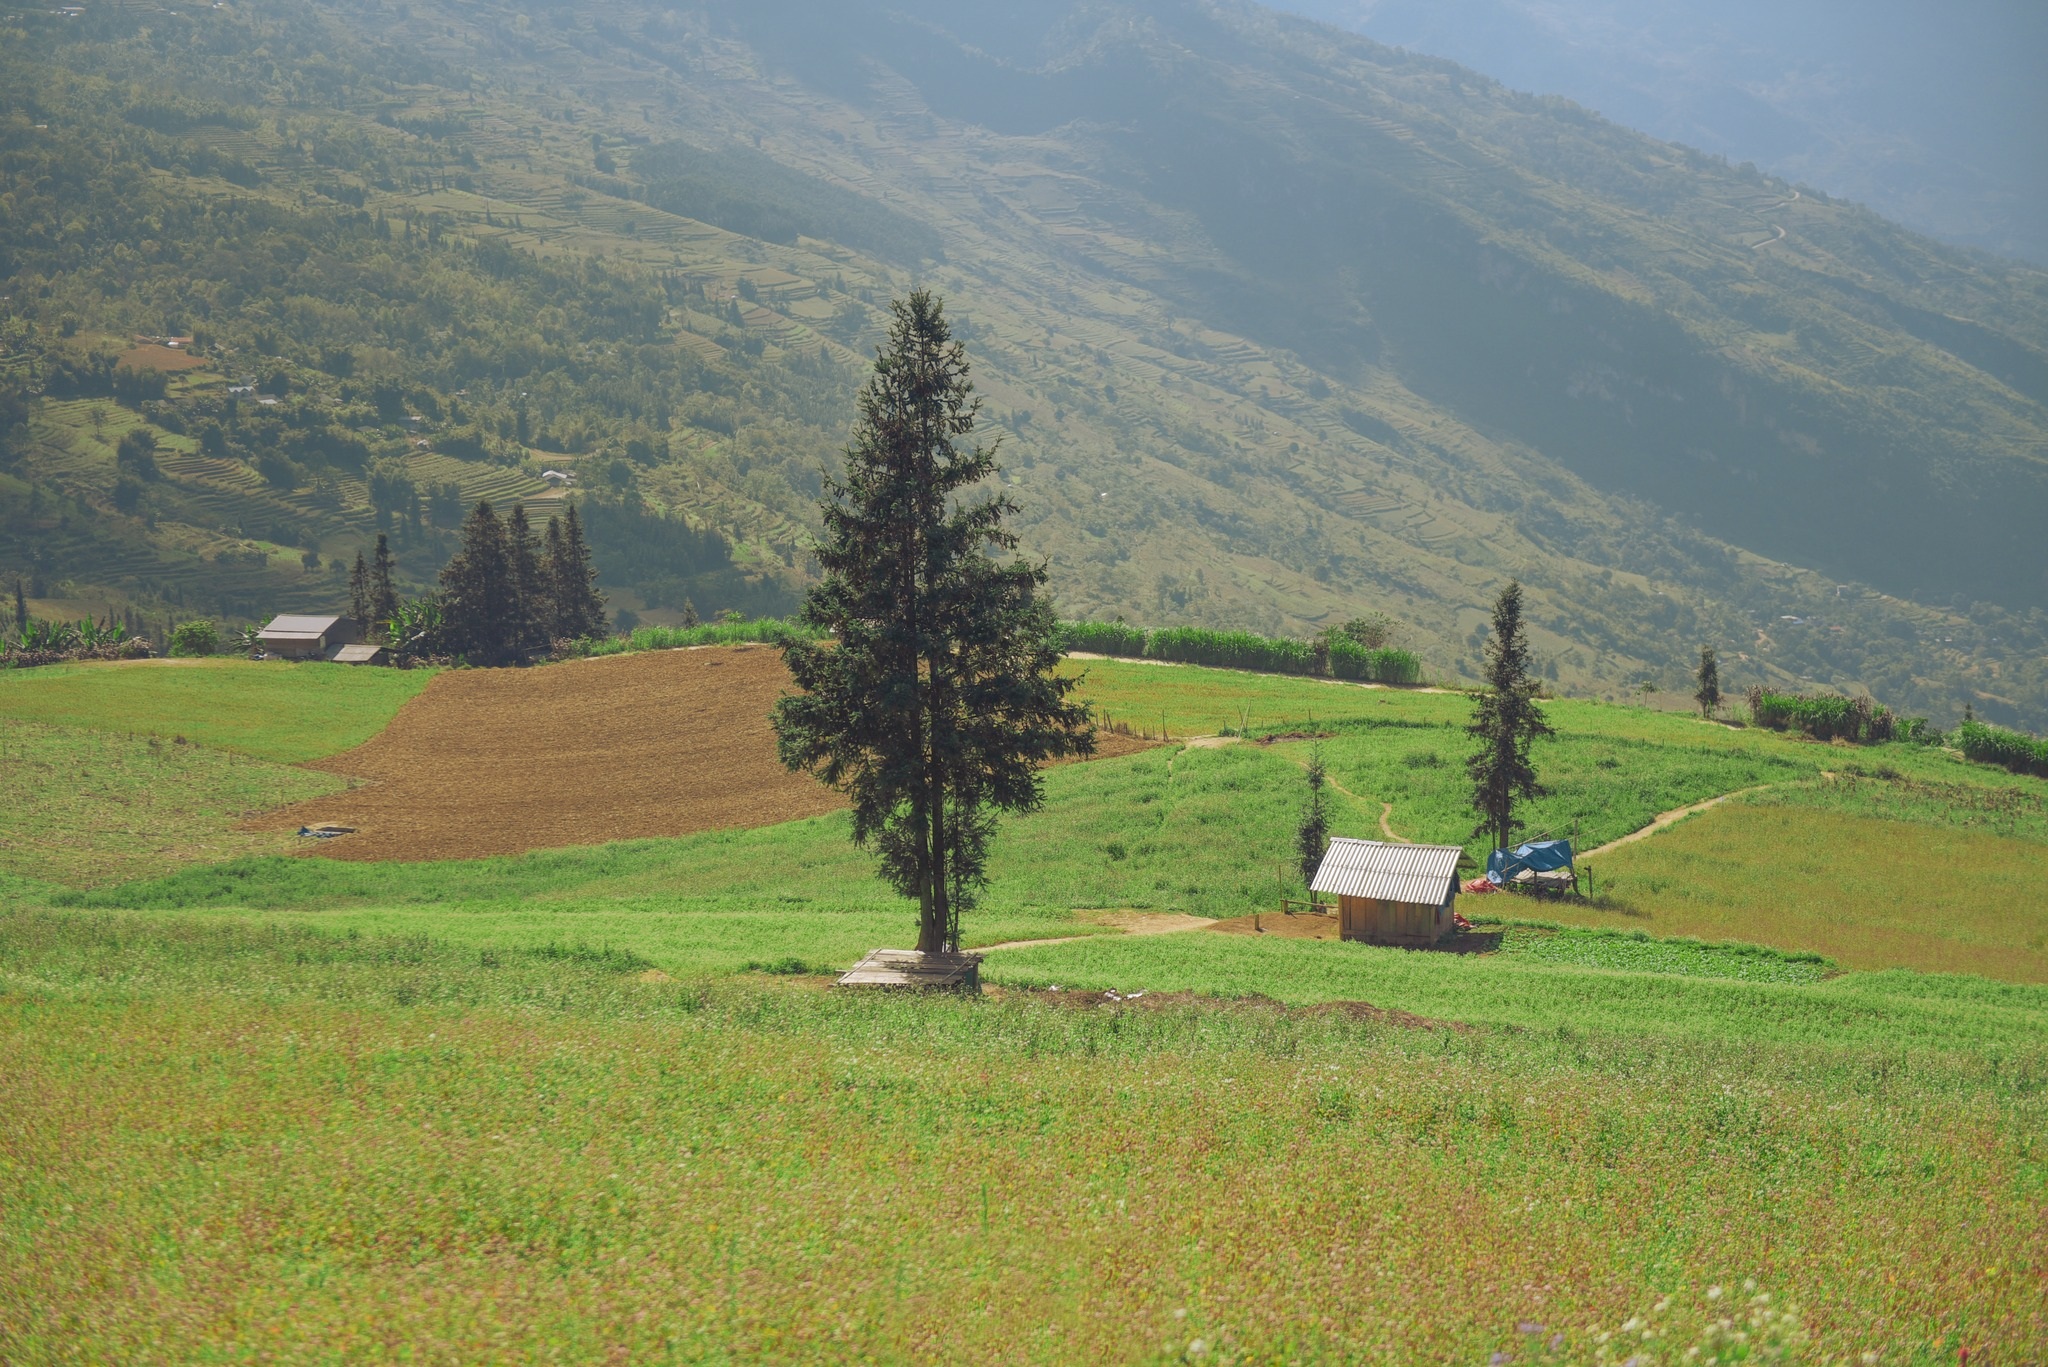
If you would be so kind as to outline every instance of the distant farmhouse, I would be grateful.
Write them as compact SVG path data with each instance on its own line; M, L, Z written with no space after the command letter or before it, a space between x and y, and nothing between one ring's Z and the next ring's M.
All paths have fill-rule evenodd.
M290 659L316 659L355 664L379 662L383 655L382 647L362 641L362 635L353 618L345 616L279 615L263 628L257 638L260 647L271 654Z

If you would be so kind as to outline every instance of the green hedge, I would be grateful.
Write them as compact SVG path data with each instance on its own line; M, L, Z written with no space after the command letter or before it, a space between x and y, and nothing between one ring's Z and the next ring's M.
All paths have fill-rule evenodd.
M1972 720L1962 723L1955 734L1958 747L1972 761L2000 766L2014 773L2048 776L2048 741L2040 740Z
M1401 684L1418 683L1422 676L1420 659L1411 652L1395 649L1370 650L1336 633L1306 641L1192 627L1161 628L1150 632L1122 623L1071 622L1062 624L1062 643L1065 650L1128 658L1143 658L1269 673L1334 676L1343 679Z
M1141 659L1145 653L1147 634L1143 629L1120 623L1083 622L1061 623L1062 649L1067 652L1079 652Z
M1190 627L1162 628L1149 633L1146 648L1147 658L1217 667L1272 673L1307 674L1317 673L1318 655L1311 643L1280 638L1270 638L1243 631L1219 631Z
M1398 684L1418 684L1422 677L1420 660L1413 653L1393 648L1368 649L1345 637L1332 636L1329 643L1330 672L1339 678Z
M1883 742L1894 738L1895 722L1889 709L1864 697L1814 696L1768 692L1757 686L1749 689L1748 702L1753 724L1775 730L1796 729L1821 741L1839 738L1857 742Z
M565 658L579 658L706 645L728 645L750 643L780 644L791 639L816 639L818 633L798 623L771 618L710 623L689 627L640 627L623 636L575 642L559 653Z

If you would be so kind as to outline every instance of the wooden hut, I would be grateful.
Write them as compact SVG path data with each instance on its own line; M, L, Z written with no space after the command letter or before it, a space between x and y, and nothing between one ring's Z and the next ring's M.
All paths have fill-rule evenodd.
M1452 929L1455 898L1459 887L1456 875L1460 847L1393 843L1335 837L1311 883L1313 893L1337 898L1340 938L1384 945L1432 946Z

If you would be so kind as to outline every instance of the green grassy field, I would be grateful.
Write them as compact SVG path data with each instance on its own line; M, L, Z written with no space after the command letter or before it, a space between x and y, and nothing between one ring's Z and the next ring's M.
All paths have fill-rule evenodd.
M471 1361L546 1352L561 1361L1486 1361L1491 1353L1590 1362L1603 1342L1679 1363L1729 1306L1740 1328L1767 1293L1796 1327L1761 1326L1799 1361L2024 1361L2048 1339L2038 1212L2048 1191L2043 1053L1975 1026L1935 1053L1876 1036L1793 1045L1546 1030L1418 1031L1348 1014L1168 1002L1086 1010L1028 994L973 1001L826 993L758 977L646 984L633 966L233 924L15 912L0 920L0 1355L12 1360Z
M1555 918L1575 924L1632 926L1658 934L1730 938L1816 951L1854 968L1912 967L1933 972L1972 973L2019 982L2048 983L2048 896L2041 891L2042 843L1982 832L1788 805L1761 794L1695 816L1650 839L1632 843L1597 860L1601 900L1597 907L1563 906Z
M159 875L167 869L285 851L295 838L287 834L238 832L234 827L244 819L289 803L340 790L346 782L337 776L251 759L232 750L209 748L172 739L46 725L0 716L0 874L51 884L88 887Z
M208 719L219 748L8 721L12 818L0 862L0 1296L0 1356L10 1360L471 1360L542 1341L562 1360L1485 1361L1588 1361L1619 1344L1659 1362L1718 1352L1736 1328L1782 1342L1789 1361L2025 1361L2048 1337L2038 1213L2048 1196L2048 991L2035 977L2039 913L1994 900L2004 869L2048 845L2041 786L1901 745L1853 752L1632 709L1556 703L1539 760L1556 790L1531 815L1600 840L1731 786L1761 791L1601 857L1600 906L1474 899L1467 911L1578 924L1479 926L1494 952L1449 954L1207 932L1118 936L1088 908L1238 914L1272 905L1303 796L1304 740L1161 749L1047 772L1045 811L1004 824L969 944L1082 937L990 954L982 1000L890 999L824 991L824 974L910 936L913 917L849 843L847 817L476 861L388 865L218 852L204 842L274 783L331 780L249 757L289 746L317 687L405 676L215 665L52 675L40 703L195 737ZM1459 841L1463 698L1153 666L1092 664L1090 697L1118 709L1164 702L1173 732L1243 726L1229 699L1273 707L1253 736L1316 728L1338 781L1337 831L1374 835L1385 802L1401 835ZM1945 940L1870 895L1931 866L1954 892ZM128 842L146 810L193 822L190 847ZM361 739L403 699L364 690L339 704ZM1978 977L1859 969L1968 952ZM1720 853L1695 851L1727 819L1753 821ZM1834 963L1680 935L1829 952ZM1656 862L1693 861L1653 896Z
M384 728L399 708L428 684L432 670L355 669L327 664L217 658L51 666L0 672L0 716L126 734L186 739L213 748L290 764L325 758L359 745Z

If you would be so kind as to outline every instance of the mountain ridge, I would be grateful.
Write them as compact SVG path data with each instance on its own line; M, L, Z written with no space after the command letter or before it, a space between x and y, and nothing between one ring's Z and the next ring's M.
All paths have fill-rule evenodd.
M586 378L570 385L518 367L504 338L480 337L500 376L462 402L492 414L502 443L624 473L634 496L720 529L761 594L800 587L811 470L833 450L881 300L920 279L948 294L1007 455L1028 549L1051 560L1061 601L1086 614L1302 631L1377 606L1396 611L1435 670L1469 674L1490 588L1512 572L1528 581L1540 653L1560 686L1611 694L1640 681L1672 686L1703 641L1771 683L1867 688L1895 705L2047 718L2048 566L2039 539L2048 276L1916 239L1862 211L1503 88L1473 73L1245 5L1023 5L945 25L936 6L619 6L580 16L535 6L285 7L265 23L322 37L355 93L320 98L257 89L267 119L420 163L412 179L285 155L266 124L213 139L278 145L260 192L341 201L442 234L434 260L571 260L663 299L662 316L629 345L549 323ZM756 154L932 227L944 252L914 270L826 239L752 240L662 209L635 160L673 142ZM423 387L450 350L369 329L350 345L368 369L416 353ZM270 336L321 404L338 406L339 378L319 372L322 338ZM514 392L547 381L549 443L515 441ZM792 66L773 41L795 31L811 39ZM74 294L76 311L120 312L114 300ZM886 58L927 54L908 75Z

